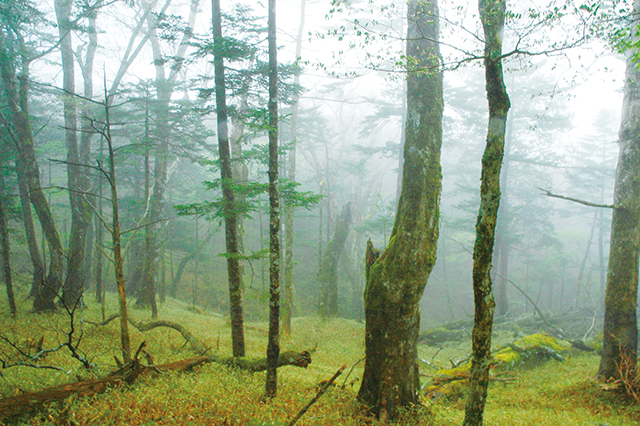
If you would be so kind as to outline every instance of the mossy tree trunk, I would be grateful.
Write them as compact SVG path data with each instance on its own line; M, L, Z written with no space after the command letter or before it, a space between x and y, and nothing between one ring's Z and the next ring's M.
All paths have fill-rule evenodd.
M506 123L510 103L504 82L501 60L502 50L502 38L506 8L506 0L479 0L479 9L485 37L484 64L487 96L489 108L489 118L486 145L482 160L480 204L476 227L476 238L473 255L473 284L475 307L474 325L472 335L472 363L470 381L470 394L466 407L464 426L482 425L489 380L490 349L493 320L495 305L490 274L495 237L496 225L500 199L500 172L504 154Z
M269 326L267 352L267 369L265 391L265 398L272 398L276 396L277 390L277 362L280 352L279 322L280 318L280 243L279 239L280 227L280 210L278 182L278 81L276 35L276 0L268 0L268 38L269 60L268 68L269 82L269 99L268 103L269 121L269 165L268 169L269 183L270 224L269 229L270 241L269 250L270 266L269 271L270 281Z
M244 356L245 352L241 277L239 261L237 214L232 186L232 175L231 156L228 132L226 94L224 64L224 43L222 32L220 4L220 0L212 0L213 9L212 18L213 23L215 82L218 141L224 208L227 266L229 286L233 356Z
M382 419L396 417L399 407L409 407L419 402L419 379L417 361L417 340L420 323L419 302L436 259L441 181L440 153L442 140L443 95L438 40L438 8L437 1L409 0L408 5L407 55L410 59L407 80L407 115L402 188L394 225L388 247L378 259L369 242L366 259L373 265L367 268L367 282L365 290L366 346L366 364L358 398L374 414Z
M628 52L621 123L619 133L620 148L614 190L614 209L612 219L611 242L606 286L603 343L603 353L597 376L603 380L618 379L625 370L635 370L637 357L637 318L638 278L640 247L640 74L637 63L632 60L632 56L637 54L637 49ZM634 0L634 26L630 31L635 34L638 15L640 11L640 0Z
M343 208L335 223L334 233L330 241L328 242L321 261L318 279L320 289L319 312L322 317L334 317L338 315L338 267L341 253L342 253L349 232L351 221L351 208L349 202Z

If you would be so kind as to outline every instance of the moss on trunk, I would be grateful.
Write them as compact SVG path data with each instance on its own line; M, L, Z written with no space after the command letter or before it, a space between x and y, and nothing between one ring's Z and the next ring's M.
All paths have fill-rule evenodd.
M419 380L417 362L417 340L420 323L419 302L436 259L441 181L440 153L442 140L442 76L439 69L438 24L437 2L410 0L408 4L407 56L411 58L407 80L407 109L402 186L396 218L388 247L377 260L372 245L368 244L367 257L367 282L365 290L366 343L366 359L364 375L358 397L372 413L383 419L396 417L399 407L408 407L418 403Z

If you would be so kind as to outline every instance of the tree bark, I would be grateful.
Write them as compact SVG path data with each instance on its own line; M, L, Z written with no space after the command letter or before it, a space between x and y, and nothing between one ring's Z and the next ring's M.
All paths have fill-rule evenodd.
M63 251L61 241L46 197L40 185L40 173L34 149L33 138L29 115L28 101L29 93L29 58L21 55L21 70L17 72L12 54L6 50L4 35L0 31L0 73L10 113L10 120L15 138L13 139L18 154L17 171L21 175L31 202L41 223L41 228L50 250L49 272L46 278L36 290L34 296L33 309L37 312L56 309L54 300L61 285L61 281L63 265ZM19 46L20 52L26 52L27 48L17 32L15 41Z
M635 373L637 358L637 321L638 277L640 250L640 177L639 173L640 157L640 122L638 118L640 107L640 71L632 59L637 53L637 48L628 52L621 123L619 131L620 148L616 173L614 193L614 209L612 219L611 241L606 286L603 343L603 353L597 376L602 380L617 379L630 371ZM634 7L631 33L635 34L635 27L640 11L640 0L634 0Z
M72 41L72 30L71 15L73 4L72 0L56 0L54 3L60 40L63 78L63 107L65 131L65 140L67 152L67 172L69 195L71 210L71 228L67 258L67 274L63 288L62 300L69 309L82 304L82 296L84 288L84 261L87 232L91 219L92 213L85 197L90 190L90 182L87 168L81 165L88 163L90 146L90 140L84 139L85 146L79 148L78 141L77 112L75 94L75 65Z
M276 35L276 0L268 0L268 32L269 62L268 66L269 82L269 99L268 103L269 123L269 168L268 166L270 218L269 234L270 238L269 251L270 266L269 270L270 282L269 317L269 325L267 355L267 369L265 389L265 399L276 397L277 390L277 360L280 353L280 337L279 333L280 307L280 243L279 239L280 227L280 211L278 181L278 81Z
M318 276L318 280L321 294L319 304L319 312L322 317L333 317L338 315L338 267L341 253L345 244L349 231L351 220L351 210L350 203L347 203L336 220L333 236L328 243L324 252Z
M406 123L402 188L394 225L387 249L378 259L369 241L367 253L367 282L364 295L366 324L365 345L365 369L358 398L374 414L382 420L396 418L399 408L412 406L419 402L419 378L417 362L417 340L420 324L420 312L419 303L436 260L441 182L440 154L442 141L443 92L440 66L438 8L437 1L409 0L408 5L407 56L411 58L407 80L407 119Z
M472 362L470 382L470 395L466 406L464 426L482 425L489 380L490 346L495 304L490 273L491 269L497 217L500 199L500 172L504 154L506 123L510 103L504 82L501 59L502 49L502 38L506 7L506 0L479 0L479 10L485 36L484 62L487 98L489 107L489 118L486 145L482 160L480 206L476 226L476 237L473 256L473 283L475 307L474 325L472 335Z
M14 317L17 313L17 310L14 296L11 270L10 247L10 243L9 239L5 205L5 183L2 175L0 175L0 240L2 260L3 277L5 284L10 312Z
M243 299L239 262L237 214L232 186L232 179L231 158L228 131L224 60L223 53L224 53L221 21L220 0L212 0L213 10L212 16L214 44L216 46L214 56L215 84L218 139L222 188L224 205L225 233L228 278L229 284L230 312L232 331L232 343L234 356L244 356L245 352L243 321Z
M44 288L45 267L38 245L29 196L29 192L23 165L20 156L15 159L16 167L16 171L21 207L21 216L25 231L26 240L30 258L33 269L32 285L30 291L29 296L35 298L41 289Z

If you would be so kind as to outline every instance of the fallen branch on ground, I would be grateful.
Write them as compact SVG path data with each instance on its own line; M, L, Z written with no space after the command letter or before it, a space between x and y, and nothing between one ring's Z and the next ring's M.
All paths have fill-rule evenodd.
M73 395L81 397L94 395L105 391L106 389L124 384L131 384L141 375L174 371L185 372L193 370L197 366L209 363L218 363L227 365L251 372L257 372L266 370L267 358L256 359L241 357L220 357L212 355L206 355L165 364L157 365L142 365L138 358L145 344L144 341L139 348L133 360L116 371L103 378L81 381L48 388L41 391L27 393L7 398L0 399L0 419L19 416L42 408L51 403L62 401ZM311 355L309 351L296 352L290 351L279 354L278 367L290 365L305 368L311 363Z
M297 414L287 426L293 426L306 412L326 391L337 378L343 371L348 365L345 364L325 383L323 385L318 391L315 397L303 408Z

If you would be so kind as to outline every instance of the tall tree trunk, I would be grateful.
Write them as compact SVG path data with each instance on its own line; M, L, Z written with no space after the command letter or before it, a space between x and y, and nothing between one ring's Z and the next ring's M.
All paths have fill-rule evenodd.
M63 105L65 129L65 138L67 153L67 171L69 194L71 209L71 229L67 259L67 276L64 283L62 299L66 306L71 308L82 304L82 297L84 286L84 260L87 231L91 218L91 212L85 197L86 193L90 190L90 183L87 168L82 166L88 160L89 152L89 146L85 147L84 158L81 157L77 134L77 117L75 93L75 65L72 41L72 32L71 13L73 4L72 0L55 0L54 3L59 32L63 77Z
M473 256L473 283L475 307L474 325L472 333L472 363L470 380L471 392L466 406L464 426L482 425L489 380L490 348L495 305L490 274L495 237L496 223L500 200L500 173L504 152L506 123L510 103L504 82L501 59L502 49L502 38L506 8L506 0L479 0L479 9L485 37L484 61L487 97L489 108L489 119L485 151L482 160L480 206L476 226L476 237Z
M269 270L270 282L269 323L267 354L267 368L265 392L265 398L272 398L276 396L277 390L277 362L280 351L279 334L280 306L280 242L279 238L280 228L280 211L278 181L278 81L276 35L276 0L268 0L268 31L269 63L268 67L269 81L269 99L268 103L269 121L269 164L268 173L269 177L270 233L270 266Z
M399 408L412 406L419 402L419 378L417 360L417 340L420 324L420 310L419 303L436 260L441 186L440 155L442 140L443 89L440 68L438 9L437 1L408 0L407 57L411 58L407 80L407 115L402 188L393 229L386 251L368 269L364 299L366 324L365 345L365 371L357 398L382 420L395 418ZM367 254L368 266L375 257L370 243Z
M233 356L245 356L245 350L243 322L243 310L241 277L238 258L239 254L237 232L237 212L235 206L234 193L231 185L233 180L227 122L227 112L224 61L222 44L223 40L221 21L220 0L212 0L213 13L212 14L214 45L216 46L214 60L218 140L223 197L224 203L225 233L230 304L230 313L232 329Z
M40 174L33 143L33 136L30 121L28 104L29 88L29 58L22 57L22 67L19 73L16 72L15 63L4 44L4 38L0 35L0 73L10 113L10 119L15 137L14 142L18 153L17 172L22 174L30 200L40 221L42 230L49 247L50 253L49 272L46 278L35 292L33 306L35 312L55 309L55 298L61 286L61 280L63 269L63 251L61 242L49 204L40 184ZM20 52L26 52L27 49L22 40L13 40L18 43Z
M182 60L188 47L192 32L186 30L175 55L176 63L172 66L167 79L164 65L166 61L162 54L156 31L158 18L149 24L150 37L156 73L155 81L157 98L156 125L155 137L158 141L155 154L153 190L149 200L149 211L145 228L145 238L146 254L143 270L143 280L137 302L140 306L150 306L152 311L152 317L156 318L158 314L156 296L156 292L161 246L161 240L164 227L163 214L168 181L168 169L170 153L169 144L171 134L170 117L170 107L171 97L178 74L182 68ZM191 0L188 28L192 28L198 11L199 0Z
M621 123L619 133L620 148L616 173L614 195L614 209L612 217L611 240L606 286L603 343L603 353L597 376L602 380L617 379L630 371L635 373L637 358L637 322L638 278L640 250L640 122L637 115L640 110L640 71L633 58L638 52L637 47L628 52ZM640 12L640 0L634 0L634 6L631 32L635 35L637 22Z
M124 269L121 246L121 239L118 202L117 185L114 155L114 149L111 135L110 124L110 101L105 86L105 101L104 105L105 113L105 131L103 135L107 143L109 159L109 170L104 172L109 182L111 193L112 215L112 226L110 229L112 240L114 255L114 271L118 295L120 315L119 314L120 324L121 347L124 364L128 363L132 360L130 337L128 325L128 319L126 295L124 281Z
M498 221L496 231L496 249L494 254L498 260L498 269L496 303L496 315L503 316L507 314L509 310L509 304L507 286L510 249L509 233L510 213L508 193L510 156L510 152L513 139L513 120L507 120L507 133L505 139L505 145L502 170L500 178L501 182L501 197L498 215Z
M347 203L336 220L336 223L333 236L328 243L324 252L318 276L318 282L321 294L319 304L319 312L322 317L333 317L338 315L338 267L341 253L345 244L349 232L351 221L351 212L350 203Z
M95 282L96 300L102 305L104 314L104 296L103 271L103 256L99 252L96 257L95 266ZM96 237L96 244L99 250L99 251L103 249L104 234L99 217L96 215L95 227ZM97 190L98 200L97 209L100 215L102 214L103 204L102 206L103 194L103 176L99 175L97 178L97 183L98 187ZM101 136L100 145L100 158L102 158L103 152L104 138Z
M3 275L7 294L7 298L11 314L15 316L17 312L13 289L13 285L11 272L10 243L8 233L8 227L6 215L5 203L6 191L3 177L0 173L0 239Z
M96 25L98 10L93 10L89 16L89 23L87 28L87 32L89 36L89 42L87 46L83 62L80 48L77 55L83 79L83 95L85 99L92 99L94 90L93 87L93 75L94 61L98 43L98 38ZM82 110L79 157L82 164L90 164L91 146L94 132L91 120L92 108L91 104L87 101ZM87 237L88 243L84 242L86 249L84 261L85 265L85 277L89 277L92 264L91 254L95 252L91 244L91 238ZM85 188L86 192L91 185L93 194L95 194L95 181L91 182L88 167L82 167L80 171L81 175L81 183ZM91 219L93 216L93 212L83 196L82 202L82 206L86 208L86 212L89 217L88 231L90 234ZM97 222L94 228L94 239L98 242L98 234L100 234L100 244L102 236L102 228ZM92 197L93 201L101 205L100 193L98 197ZM99 181L98 185L101 185L102 176L98 176ZM96 280L96 294L98 294L98 284ZM101 256L98 254L96 258L96 262ZM100 288L102 284L100 281Z
M285 247L284 278L282 312L282 330L285 336L291 336L292 327L291 323L293 312L293 280L294 258L294 212L295 208L288 205L285 209ZM298 110L299 94L294 96L290 122L290 128L291 146L288 155L288 175L287 177L290 182L295 182L296 176L296 149L298 133ZM306 0L301 0L300 7L300 20L296 42L296 48L295 53L297 61L301 54L306 8ZM294 76L294 85L299 85L301 80L298 72Z

